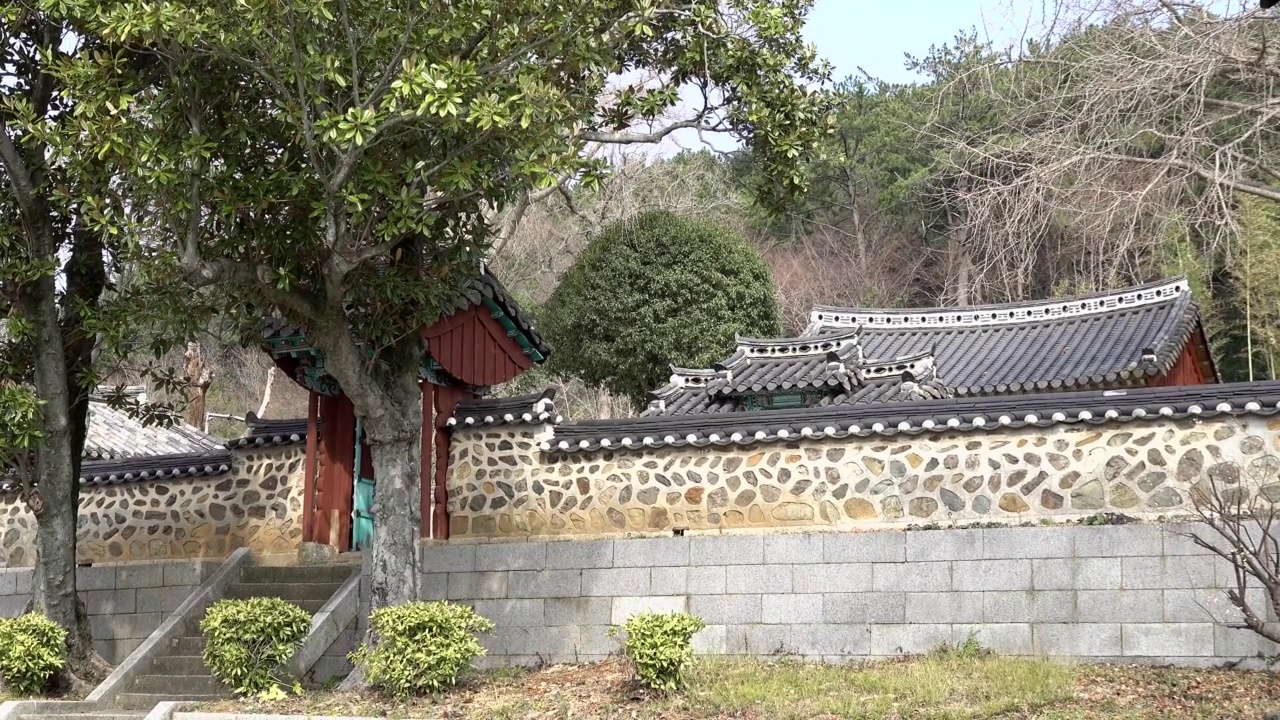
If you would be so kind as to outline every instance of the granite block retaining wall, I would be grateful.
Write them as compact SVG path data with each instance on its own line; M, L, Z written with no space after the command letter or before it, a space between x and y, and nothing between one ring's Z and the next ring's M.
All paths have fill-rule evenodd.
M599 660L618 648L607 629L645 608L691 611L709 624L695 639L699 652L725 655L790 656L838 662L924 652L944 643L960 643L973 632L981 643L1005 655L1206 665L1250 659L1279 650L1248 632L1223 626L1237 617L1221 589L1234 582L1230 567L1183 537L1189 525L1072 526L1055 527L843 533L701 535L657 538L423 544L421 597L466 602L496 623L496 633L484 639L492 665Z
M578 452L541 450L541 442L555 437L553 427L532 425L455 429L450 459L448 501L452 537L604 536L628 533L814 526L845 530L914 524L991 521L1015 524L1042 517L1069 519L1106 511L1152 518L1190 515L1194 489L1215 478L1231 483L1242 479L1269 504L1280 500L1280 418L1223 415L1207 419L1148 418L1141 421L1057 424L1047 427L992 427L966 432L945 429L919 433L729 445L621 448Z
M96 647L107 661L117 665L136 648L201 584L217 570L221 560L170 560L166 561L139 561L83 567L78 569L77 588L86 603ZM0 617L17 617L30 601L33 571L28 568L0 569Z

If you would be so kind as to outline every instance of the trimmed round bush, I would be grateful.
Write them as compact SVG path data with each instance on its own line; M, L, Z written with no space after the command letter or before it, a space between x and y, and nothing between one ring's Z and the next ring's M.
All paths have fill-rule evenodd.
M625 636L622 644L624 656L631 662L640 681L651 688L662 691L672 691L681 686L686 669L693 661L692 636L706 626L701 618L685 613L665 613L645 612L630 617L620 629ZM619 628L611 628L611 634L617 634Z
M310 631L311 616L298 606L278 598L257 597L257 598L220 600L208 609L200 624L200 629L206 640L202 659L211 674L239 695L248 696L279 690L283 678L282 669Z
M416 602L378 609L370 615L370 626L377 641L373 648L363 647L351 654L352 661L364 667L365 677L371 685L398 697L404 697L442 692L454 685L460 672L470 666L471 660L486 653L477 638L477 633L492 631L494 624L467 606L438 602Z
M746 241L715 223L655 210L611 225L592 240L563 278L539 317L539 326L554 349L548 367L557 374L574 377L628 398L643 410L648 392L665 385L671 375L670 365L704 369L733 352L736 337L778 337L782 332L773 279L760 253Z
M25 697L38 695L44 691L55 674L66 665L66 631L54 621L39 613L29 613L13 619L0 619L0 679L14 695Z

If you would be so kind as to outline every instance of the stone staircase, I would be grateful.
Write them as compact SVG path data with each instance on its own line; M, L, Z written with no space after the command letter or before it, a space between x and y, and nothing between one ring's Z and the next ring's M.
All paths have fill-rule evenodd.
M171 643L161 655L153 658L147 671L136 679L126 692L117 697L116 704L122 715L76 715L87 720L133 720L163 701L201 702L230 697L230 691L212 676L205 667L202 658L204 639L199 630L198 621L190 621L182 636ZM348 578L354 569L353 565L337 564L318 566L250 566L243 569L239 578L228 586L223 594L225 598L276 597L297 604L313 616Z

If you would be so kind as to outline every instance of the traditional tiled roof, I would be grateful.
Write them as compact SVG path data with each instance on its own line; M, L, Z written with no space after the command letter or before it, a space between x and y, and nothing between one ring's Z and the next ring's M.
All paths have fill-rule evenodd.
M307 441L308 422L307 418L295 419L262 419L249 412L245 420L248 429L244 436L226 441L225 446L232 449L248 447L266 447L293 444Z
M153 479L216 475L230 471L233 454L216 438L180 421L168 427L145 424L125 411L112 408L99 397L90 401L87 433L80 480L83 485L102 485ZM12 492L18 489L10 472L0 479L0 492Z
M148 425L123 410L114 408L102 401L96 399L90 402L87 433L83 456L87 460L106 460L179 454L199 454L223 447L221 442L199 429L180 421L167 427L156 424Z
M747 405L729 396L769 395L800 392L817 393L804 404L825 406L931 398L1011 394L1139 386L1171 370L1200 321L1185 278L1177 278L1111 292L1065 299L961 308L871 310L818 307L811 314L809 326L799 338L772 340L740 340L736 352L709 371L674 368L670 383L652 393L653 401L643 416L739 411Z
M179 454L143 457L125 460L85 462L82 467L80 482L85 485L105 485L146 480L170 479L210 475L219 475L229 471L232 465L232 453L224 448L200 454Z
M570 452L617 448L676 446L744 445L819 437L844 438L967 431L978 432L1008 427L1044 427L1059 424L1093 424L1232 415L1274 415L1280 412L1280 381L1036 394L902 402L851 404L821 408L649 417L620 420L596 420L556 426L554 436L543 443L543 450Z
M458 298L453 308L446 308L446 316L475 305L489 305L511 324L511 330L530 347L535 360L541 361L550 354L550 348L534 327L532 319L524 312L496 277L486 267L482 267L481 272ZM262 342L268 342L278 339L305 335L305 328L293 324L282 318L271 317L264 320L262 331Z
M447 422L449 427L486 426L524 424L558 423L563 420L558 414L554 403L555 389L547 389L541 393L502 398L484 398L461 401Z
M1192 301L1189 283L1181 277L1110 292L1063 299L971 307L898 310L872 310L820 307L813 309L805 337L819 338L841 334L859 327L864 354L874 357L891 357L930 349L938 365L939 375L959 396L984 395L1133 385L1170 371L1199 322L1198 309Z
M734 354L707 371L674 367L669 384L651 393L653 400L642 416L732 412L744 409L740 397L807 392L821 396L820 405L872 402L895 398L950 397L952 393L936 376L934 359L928 351L908 356L868 361L863 358L858 329L848 329L840 333L814 337L772 340L738 338Z

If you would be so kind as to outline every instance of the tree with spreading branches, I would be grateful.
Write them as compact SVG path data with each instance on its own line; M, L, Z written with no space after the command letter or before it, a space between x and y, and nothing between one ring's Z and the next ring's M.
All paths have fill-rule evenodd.
M262 0L170 0L141 4L75 0L46 0L45 4L107 40L153 60L140 69L112 51L80 55L61 66L60 77L75 90L80 148L120 164L119 182L130 193L137 240L179 265L196 285L218 286L228 312L251 324L274 311L303 327L364 422L377 474L371 571L373 608L411 600L416 592L421 420L419 372L424 350L417 328L436 319L476 272L492 236L492 213L562 184L592 187L606 171L593 145L658 143L678 132L730 132L750 146L773 182L760 187L759 201L775 208L805 188L804 157L827 130L826 67L799 35L812 0L394 0L306 0L284 4ZM146 93L129 92L148 73L158 82Z

